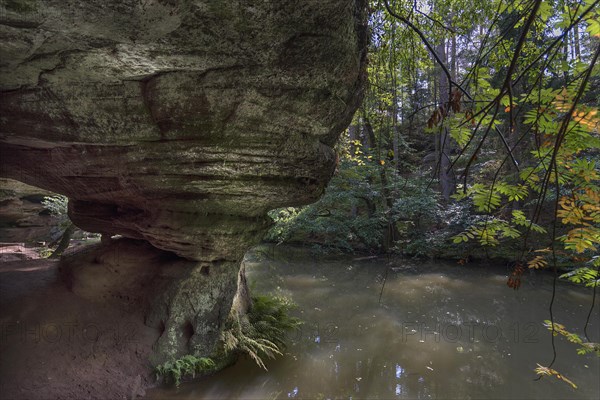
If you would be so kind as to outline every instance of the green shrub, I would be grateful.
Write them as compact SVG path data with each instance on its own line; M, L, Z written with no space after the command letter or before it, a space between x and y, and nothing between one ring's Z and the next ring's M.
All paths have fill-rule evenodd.
M42 204L53 216L57 217L60 228L65 229L70 223L68 216L68 197L61 195L57 195L53 196L45 196L42 202Z

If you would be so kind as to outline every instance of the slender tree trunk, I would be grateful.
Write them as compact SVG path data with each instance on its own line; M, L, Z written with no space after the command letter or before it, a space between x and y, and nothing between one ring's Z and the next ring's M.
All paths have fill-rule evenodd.
M354 143L357 140L359 140L359 126L356 124L351 124L348 129L348 135L350 142L349 151L350 151L352 155L354 155L357 147Z
M569 35L568 32L563 41L563 58L565 62L568 62L569 58ZM563 76L565 84L565 86L568 80L568 73L566 70L563 72Z
M392 195L389 189L389 185L385 168L382 164L379 169L382 188L382 193L384 198L386 209L386 215L393 208L393 200ZM388 221L388 225L385 232L383 245L386 250L387 251L399 236L399 233L396 225L392 221ZM376 139L374 131L367 116L365 112L364 114L365 130L369 136L371 142L376 144Z
M457 49L457 44L456 35L453 35L451 41L451 56L452 60L451 65L451 75L453 80L456 81L457 79L458 68Z
M359 126L356 124L351 124L348 129L348 131L349 139L351 143L349 147L349 150L353 156L354 154L357 146L353 144L358 138ZM351 216L354 220L356 218L358 214L358 209L357 207L354 203L351 208Z
M389 64L391 77L392 95L392 127L391 131L392 135L392 145L394 166L394 170L397 174L399 165L398 153L399 149L398 114L398 96L397 89L398 85L397 80L397 75L395 53L395 34L396 26L394 21L391 30L391 38L390 57Z
M450 164L449 156L450 148L450 138L446 128L442 128L441 132L436 135L437 165L437 169L441 195L445 201L449 201L450 197L454 190L453 186L452 177L448 171ZM449 97L449 81L442 69L438 65L439 107L448 107ZM438 56L443 63L447 63L446 46L446 42L443 38L441 42L437 47Z
M373 133L372 128L364 110L363 111L363 123L361 127L361 141L363 149L365 152L370 149L375 145L375 138Z
M65 230L63 234L57 247L49 257L50 258L58 258L68 247L70 243L71 238L75 232L76 228L74 224L70 223L68 227Z
M574 40L575 58L580 60L581 56L580 39L579 29L579 25L575 25L573 30Z

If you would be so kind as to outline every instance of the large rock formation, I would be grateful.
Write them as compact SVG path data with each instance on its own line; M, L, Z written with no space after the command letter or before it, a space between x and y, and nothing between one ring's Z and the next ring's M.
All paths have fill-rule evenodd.
M50 213L42 203L45 197L55 195L53 193L9 179L0 179L0 242L13 243L17 242L50 241L59 233L57 218Z
M190 351L209 354L213 340L198 347L198 337L220 327L235 292L240 259L248 247L260 239L268 225L265 213L274 207L311 203L321 194L334 169L336 157L332 147L341 131L348 125L360 98L366 47L363 0L290 1L128 0L122 1L16 0L3 3L0 13L0 146L0 175L69 196L69 216L81 229L146 241L154 247L193 261L179 270L170 284L162 283L149 319L164 331L157 347L175 355ZM203 304L190 306L189 295Z

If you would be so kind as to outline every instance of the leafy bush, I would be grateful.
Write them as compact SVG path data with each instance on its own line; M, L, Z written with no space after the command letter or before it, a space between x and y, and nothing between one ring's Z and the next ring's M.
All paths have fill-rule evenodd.
M305 207L299 208L288 207L274 210L268 213L275 223L265 240L279 243L288 242L311 244L323 251L351 252L355 250L378 249L383 241L383 232L385 225L385 220L378 206L381 200L379 192L374 184L373 174L377 171L368 165L355 165L347 161L342 161L339 166L339 171L332 179L322 198L315 203Z
M392 250L407 255L422 257L432 257L452 246L450 238L477 221L477 217L470 214L469 204L459 203L441 204L439 195L431 186L430 178L419 174L406 178L395 175L390 170L386 190L395 199L390 210L383 200L378 167L368 160L359 165L346 161L340 163L339 171L332 180L324 195L317 203L301 208L283 208L271 211L269 215L276 222L265 240L279 242L310 244L318 250L328 252L381 251L390 226L394 226L396 234Z
M58 218L59 225L62 229L66 229L70 222L67 212L68 212L68 197L61 195L57 195L53 196L45 196L42 202L43 205L50 213Z

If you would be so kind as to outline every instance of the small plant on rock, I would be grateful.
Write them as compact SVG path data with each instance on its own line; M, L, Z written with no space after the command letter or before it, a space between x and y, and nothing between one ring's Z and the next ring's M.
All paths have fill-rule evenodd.
M221 333L221 339L226 353L237 352L248 354L255 361L257 365L266 370L264 358L273 358L277 355L282 355L282 351L285 347L285 336L287 331L297 328L302 323L298 318L289 316L289 311L295 306L290 300L282 297L274 296L254 296L252 306L248 314L241 316L233 310L230 316L229 327Z
M215 364L212 359L203 357L196 357L192 355L187 355L179 359L168 361L156 367L155 370L158 381L161 377L166 384L174 384L177 388L180 384L182 377L188 376L195 377L197 373L209 372L215 368Z

